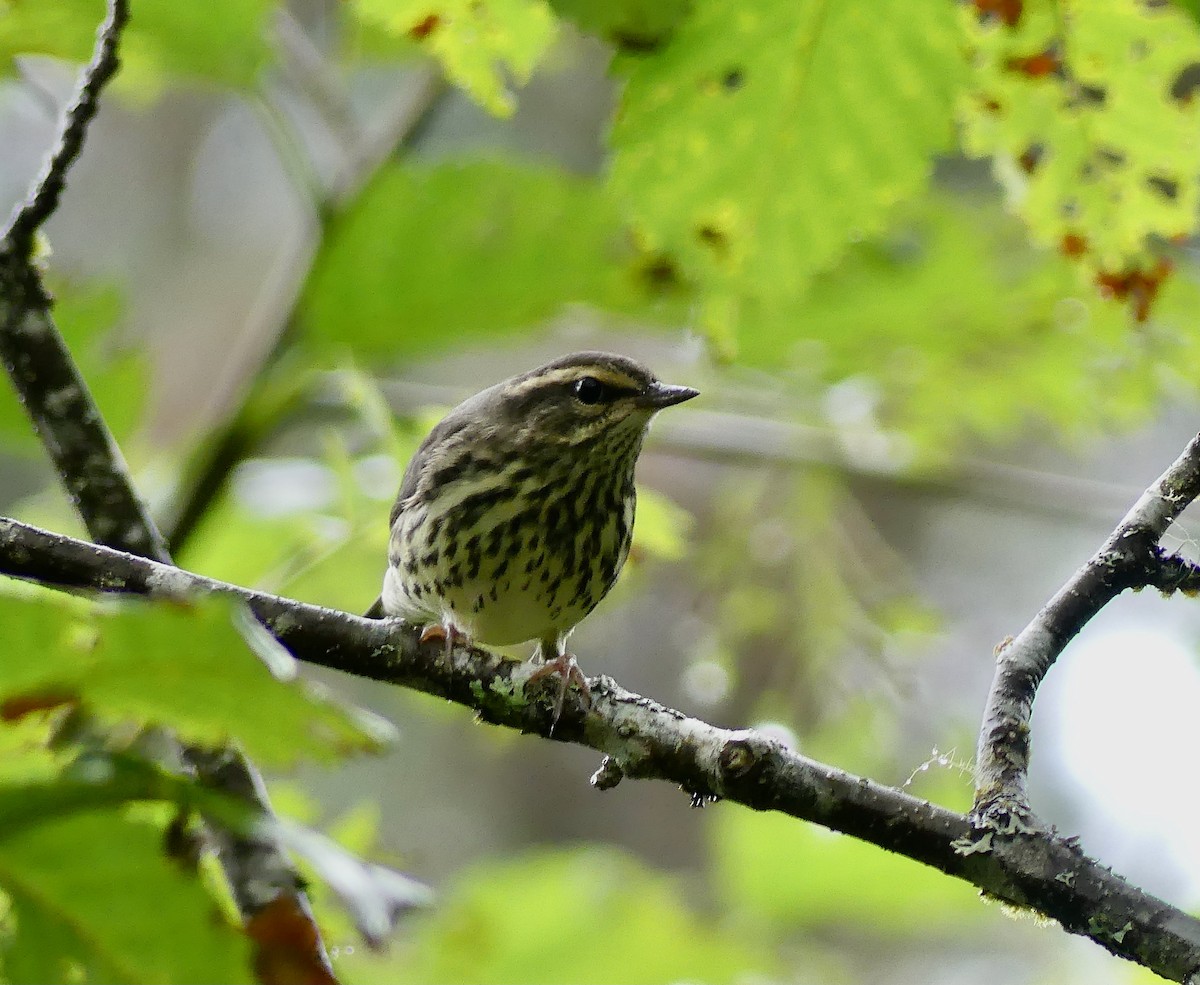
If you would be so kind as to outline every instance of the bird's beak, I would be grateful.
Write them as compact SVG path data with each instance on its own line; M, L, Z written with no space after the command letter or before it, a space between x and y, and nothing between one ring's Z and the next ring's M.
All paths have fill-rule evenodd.
M657 410L687 401L698 395L699 391L690 387L667 384L655 381L642 393L635 400L636 405L640 407Z

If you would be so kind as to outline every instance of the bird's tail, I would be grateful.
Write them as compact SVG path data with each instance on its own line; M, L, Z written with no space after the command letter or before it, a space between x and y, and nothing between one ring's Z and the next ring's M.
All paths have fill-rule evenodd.
M383 605L382 596L380 596L364 614L364 618L377 619L383 619L385 616Z

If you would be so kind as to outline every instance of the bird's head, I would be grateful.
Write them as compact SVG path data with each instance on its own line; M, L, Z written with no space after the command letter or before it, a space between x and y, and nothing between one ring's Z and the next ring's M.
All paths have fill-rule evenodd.
M587 446L608 436L641 436L657 411L695 397L699 392L689 387L662 383L641 363L623 356L599 352L584 352L567 355L498 386L497 409L524 440Z

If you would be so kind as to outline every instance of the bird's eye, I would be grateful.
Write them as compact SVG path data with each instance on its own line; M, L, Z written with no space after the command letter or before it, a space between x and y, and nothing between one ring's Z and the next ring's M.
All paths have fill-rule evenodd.
M582 403L591 405L600 402L606 395L608 388L598 380L592 377L583 377L573 383L572 390L576 398Z

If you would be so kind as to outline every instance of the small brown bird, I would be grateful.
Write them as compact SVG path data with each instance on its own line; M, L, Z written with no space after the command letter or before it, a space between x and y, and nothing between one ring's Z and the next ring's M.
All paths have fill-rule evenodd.
M659 410L696 397L696 389L660 383L641 363L601 351L571 354L476 394L452 410L428 435L410 461L390 517L389 563L381 594L368 616L397 616L426 627L421 639L446 638L447 650L456 638L500 646L536 639L543 664L530 680L557 673L561 679L553 719L557 721L567 689L573 681L590 703L587 683L565 643L573 630L610 591L629 553L635 508L634 468L650 421Z

